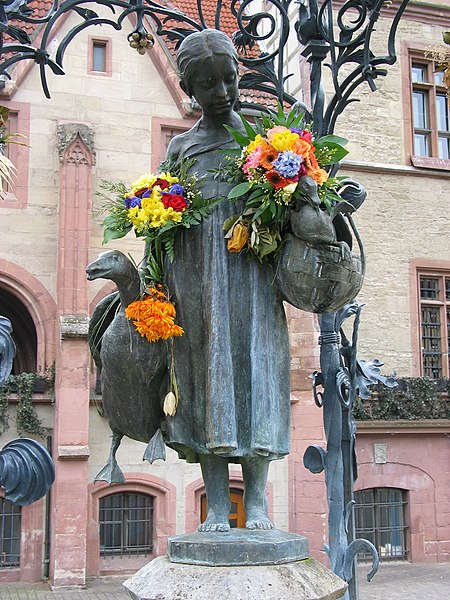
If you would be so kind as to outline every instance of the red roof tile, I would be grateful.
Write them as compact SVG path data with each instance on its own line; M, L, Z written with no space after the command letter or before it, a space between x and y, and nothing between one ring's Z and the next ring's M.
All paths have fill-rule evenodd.
M218 0L202 0L202 15L200 15L197 4L197 0L160 0L160 5L182 13L197 23L201 27L206 27L214 28L216 24L216 13ZM230 0L224 0L221 7L219 28L230 37L239 29L236 18L231 9L231 4ZM247 102L255 102L266 105L272 105L276 103L276 99L267 94L254 90L242 90L242 99ZM27 7L33 11L31 17L35 19L45 17L54 3L50 0L30 0ZM26 31L32 40L44 25L15 20L11 24ZM170 19L163 23L165 29L180 27L184 29L194 29L189 25L174 19ZM238 48L239 55L254 58L260 56L260 49L256 43L251 50L242 51ZM168 40L164 40L174 60L175 58L177 44L175 40ZM16 40L9 39L4 41L16 43ZM245 67L241 67L241 73L245 72ZM163 16L159 15L162 21Z
M53 3L51 0L32 0L27 4L27 8L34 11L30 16L34 19L41 19L45 17L48 12L51 8ZM31 23L26 22L17 20L12 20L11 23L15 26L25 30L32 40L40 25L39 24Z
M160 3L168 8L179 11L195 21L201 26L206 26L210 28L215 28L215 19L218 0L202 0L202 20L197 5L197 0L180 0L176 2L168 0L164 0ZM221 7L219 28L231 38L235 32L239 31L237 20L231 9L231 2L224 1ZM245 89L241 91L241 99L246 102L262 104L266 106L276 106L277 100L275 96L256 90ZM246 49L236 48L241 57L254 58L258 57L262 52L256 43L252 49ZM167 21L166 28L173 27L182 27L188 29L192 28L188 25L185 25L173 19ZM175 49L177 45L174 41L164 40L175 60L176 51ZM240 69L241 74L248 70L242 65Z

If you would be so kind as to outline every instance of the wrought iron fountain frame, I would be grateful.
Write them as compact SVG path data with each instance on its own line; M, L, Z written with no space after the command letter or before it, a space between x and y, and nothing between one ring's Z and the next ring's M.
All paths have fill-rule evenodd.
M376 90L376 78L387 75L386 66L396 63L395 39L399 22L410 0L401 0L391 7L393 16L386 38L386 54L376 56L371 48L373 35L383 7L392 5L392 1L379 0L266 0L262 3L267 10L251 13L252 0L233 0L226 5L236 19L236 30L232 37L239 49L243 71L239 84L240 90L256 90L287 105L294 105L298 100L285 90L285 54L290 33L294 31L299 45L299 52L310 63L310 103L314 132L319 136L333 133L337 120L349 104L355 101L354 91L366 83L372 92ZM321 333L319 338L321 371L313 373L313 392L317 405L322 408L327 447L311 446L305 451L304 464L313 473L325 472L329 513L329 542L326 548L333 570L350 584L346 598L356 599L358 595L356 556L361 549L372 553L373 563L368 578L372 578L378 567L378 557L375 547L366 540L355 539L353 517L353 486L356 476L355 437L356 429L352 409L356 394L368 396L368 386L379 381L392 386L394 381L382 377L380 371L381 363L358 361L356 355L358 330L361 308L354 300L336 313L319 314ZM68 45L80 32L93 25L105 25L121 30L127 17L134 14L135 26L128 38L132 46L150 50L155 35L176 46L191 32L211 27L221 29L222 0L203 0L216 5L214 23L207 23L201 0L196 0L198 19L151 0L62 0L54 0L45 16L37 17L29 4L32 0L0 0L0 75L9 79L15 64L28 59L38 63L43 92L50 97L47 75L48 69L57 75L64 75L63 63ZM56 24L70 12L78 14L80 22L70 29L58 44L52 57L49 49ZM330 98L326 101L323 83L324 66L331 73L332 91ZM354 318L351 339L347 338L342 328L343 323L350 315ZM86 4L110 8L113 18L100 16ZM267 106L242 101L242 108L267 110ZM35 46L24 28L29 24L35 26ZM258 55L251 50L257 44L263 44L270 49ZM296 19L290 18L289 11L296 4L298 8ZM269 42L276 33L279 41L273 48ZM339 170L336 164L332 174Z

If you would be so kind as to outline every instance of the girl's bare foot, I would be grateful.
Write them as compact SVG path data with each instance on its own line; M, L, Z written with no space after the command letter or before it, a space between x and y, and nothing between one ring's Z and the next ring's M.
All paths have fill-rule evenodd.
M228 515L219 515L210 510L205 521L199 525L198 531L203 532L214 532L212 531L224 532L229 531L230 527L228 517Z
M270 530L274 529L274 524L269 518L266 511L260 509L254 508L247 511L246 528L253 530L255 529Z

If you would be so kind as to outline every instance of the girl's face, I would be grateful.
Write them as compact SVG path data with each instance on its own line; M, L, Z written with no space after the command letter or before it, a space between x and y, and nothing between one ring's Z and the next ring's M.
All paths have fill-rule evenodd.
M200 67L190 78L189 83L191 92L201 107L205 116L217 118L221 120L227 117L232 111L238 96L237 65L230 56L226 55L216 54L202 62Z

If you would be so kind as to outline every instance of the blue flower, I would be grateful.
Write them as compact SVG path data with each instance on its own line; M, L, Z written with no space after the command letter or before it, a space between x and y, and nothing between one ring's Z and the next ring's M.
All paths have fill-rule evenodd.
M130 197L125 198L125 205L127 209L133 208L136 207L141 207L141 199L136 196L132 196Z
M183 186L178 183L174 183L169 189L168 192L175 195L183 195L185 194L185 190Z
M294 177L299 173L300 167L302 163L302 158L294 152L289 150L281 152L276 160L273 164L274 168L278 171L279 174L286 178L290 178Z

